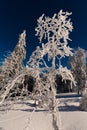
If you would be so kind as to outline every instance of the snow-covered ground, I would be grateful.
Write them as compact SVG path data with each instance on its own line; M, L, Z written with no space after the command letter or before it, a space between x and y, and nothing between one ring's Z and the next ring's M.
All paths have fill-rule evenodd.
M34 112L32 112L34 107L34 106L32 102L33 101L29 101L29 102L18 103L11 107L11 110L4 112L5 111L0 111L0 130L53 130L52 123L51 113L48 112L43 110L44 109L38 109ZM79 103L80 97L74 94L61 94L58 96L59 100L59 104L60 116L62 128L64 130L87 130L87 112L81 111L79 109ZM30 118L31 116L30 120L27 120L29 116Z
M63 130L87 130L87 112L81 111L79 107L79 102L81 98L81 97L75 94L71 94L73 93L69 94L60 94L59 97L60 104L59 106L61 118L61 122Z
M0 111L0 130L53 130L52 123L52 117L51 113L47 112L49 111L44 111L43 109L39 109L39 108L34 112L33 113L34 107L33 102L31 101L28 102L27 100L26 102L14 104L15 105L11 107L11 110L4 112L5 111Z

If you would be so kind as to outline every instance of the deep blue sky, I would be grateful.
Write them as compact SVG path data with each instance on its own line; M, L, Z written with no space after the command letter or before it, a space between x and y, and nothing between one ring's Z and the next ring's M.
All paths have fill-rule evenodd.
M38 37L35 37L35 28L37 25L37 20L44 12L46 16L53 16L54 13L58 13L60 9L64 9L62 10L72 12L71 18L73 23L74 29L70 36L70 37L72 40L69 45L74 48L76 49L79 46L87 50L87 10L87 1L85 0L30 0L0 0L0 59L2 58L3 60L3 55L7 53L8 51L12 51L16 44L17 44L19 35L24 29L27 31L27 59L31 54L34 49L35 51L35 47L39 44Z

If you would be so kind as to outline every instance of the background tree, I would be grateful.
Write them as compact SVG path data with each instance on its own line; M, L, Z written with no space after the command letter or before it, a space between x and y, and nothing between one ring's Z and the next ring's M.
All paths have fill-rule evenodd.
M23 61L26 57L26 48L25 50L26 45L26 41L25 40L26 36L26 32L25 31L20 35L18 43L12 53L9 54L4 60L2 65L0 69L0 76L2 80L1 79L1 84L0 85L1 89L5 90L4 89L4 86L5 88L8 82L9 82L10 78L14 78L13 77L18 75L21 71L23 68Z
M83 89L84 90L86 82L86 61L85 50L79 47L78 48L76 52L75 52L73 56L70 57L70 64L72 73L77 83L76 88L76 89L78 93L78 95L80 90L82 94Z

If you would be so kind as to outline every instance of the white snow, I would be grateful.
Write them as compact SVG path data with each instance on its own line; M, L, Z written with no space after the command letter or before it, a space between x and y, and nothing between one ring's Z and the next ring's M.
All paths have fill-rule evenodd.
M33 102L29 101L23 102L24 103L20 103L14 104L11 108L11 110L4 112L5 111L0 111L0 128L4 128L0 130L52 130L53 130L52 121L52 115L48 111L44 111L41 107L41 109L39 108L34 112L32 112L34 107ZM60 94L59 97L59 104L60 116L62 128L62 130L86 130L87 128L87 112L81 111L80 112L79 105L80 97L75 96L75 94ZM30 120L31 121L27 120L29 116L30 118L31 116ZM28 126L28 129L27 128Z
M51 113L47 112L49 111L44 111L43 109L39 109L39 108L35 111L37 112L32 112L34 107L32 102L25 102L22 104L13 104L15 105L11 108L12 109L6 112L2 112L1 110L0 115L0 128L3 128L3 130L53 130L51 117L52 117ZM30 121L29 119L30 116Z
M61 102L59 106L60 106L59 109L60 107L61 122L63 130L87 130L87 112L83 111L80 110L79 106L79 102L81 98L82 97L79 97L75 94L65 94L60 96L62 97L58 100Z

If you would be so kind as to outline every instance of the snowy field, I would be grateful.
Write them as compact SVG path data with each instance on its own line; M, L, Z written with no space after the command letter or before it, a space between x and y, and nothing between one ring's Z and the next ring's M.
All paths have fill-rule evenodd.
M37 111L33 112L34 108L33 102L31 101L27 102L26 102L14 104L15 105L11 107L11 110L4 112L5 111L0 111L0 130L53 130L52 126L51 113L47 112L49 111L44 111L43 109L39 109L39 108L35 110ZM29 118L30 116L30 120Z
M59 107L61 118L62 129L65 130L87 130L87 112L81 111L80 110L79 106L79 102L81 98L81 97L75 94L61 94L60 96L59 94L59 99L60 103Z
M51 113L47 112L49 111L45 111L42 109L38 109L34 112L32 112L34 107L34 106L32 102L33 101L29 101L29 102L18 103L13 105L9 111L0 111L0 130L53 130L52 123ZM56 97L59 98L59 103L60 117L62 128L62 130L87 130L87 112L81 111L79 109L79 105L80 97L79 97L75 94L60 94L60 95ZM27 118L30 117L30 120ZM4 110L4 107L3 108Z

